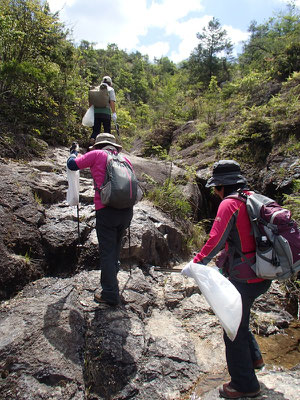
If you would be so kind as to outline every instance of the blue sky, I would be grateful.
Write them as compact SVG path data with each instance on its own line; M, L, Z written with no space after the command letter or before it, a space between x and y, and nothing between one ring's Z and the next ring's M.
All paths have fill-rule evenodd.
M166 56L176 63L186 59L199 42L196 35L214 17L218 19L234 45L236 54L241 51L243 41L247 40L249 34L247 30L251 22L255 20L259 23L263 23L276 13L285 9L289 0L109 0L47 0L52 12L59 11L60 19L73 32L72 37L75 43L79 44L82 39L95 43L95 48L106 48L108 43L115 43L119 48L128 52L137 51L149 56L150 60ZM295 4L300 8L300 0L295 0Z

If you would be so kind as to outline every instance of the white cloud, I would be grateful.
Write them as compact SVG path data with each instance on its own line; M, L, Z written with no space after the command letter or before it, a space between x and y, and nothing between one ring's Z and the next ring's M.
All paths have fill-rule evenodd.
M172 51L170 58L175 62L180 62L189 57L193 49L198 45L199 41L197 38L196 34L202 30L208 23L212 18L212 16L205 16L201 18L194 18L187 21L176 24L175 29L177 34L181 40L177 51Z
M92 43L96 43L95 48L106 48L108 43L116 43L119 48L128 51L138 50L143 54L148 54L150 59L168 55L171 60L178 62L188 58L193 49L197 46L198 42L196 35L211 20L212 16L195 17L203 10L202 0L186 0L182 1L168 0L153 0L147 9L147 0L115 0L108 2L108 0L95 0L87 2L86 0L48 0L52 12L60 10L60 17L69 27L73 27L74 42L78 43L82 40L86 40ZM228 34L234 43L247 38L246 33L231 27L227 27ZM143 40L151 30L152 27L161 30L161 37L146 42ZM175 51L172 45L171 38L177 37L179 43Z
M73 4L76 0L47 0L48 3L50 7L50 10L53 12L59 11L67 5L68 6L72 6Z
M144 16L147 10L146 5L146 0L116 0L109 2L106 0L96 0L87 2L86 0L48 0L51 11L61 10L60 15L62 20L69 26L73 28L73 35L76 42L83 40L99 44L96 46L106 48L108 43L116 43L120 48L125 49L135 48L138 43L138 36L147 33L147 24L145 21Z
M242 42L249 40L250 34L247 30L247 32L231 27L233 26L228 26L224 25L223 28L226 30L227 34L231 41L234 46L233 54L236 58L238 50L237 49L242 47Z
M153 1L151 7L147 11L147 19L149 26L154 26L158 27L165 28L167 33L174 33L174 27L178 21L184 18L191 12L203 11L203 7L201 4L201 0L188 0L180 1L168 0L164 0L160 3Z
M241 42L242 41L246 41L250 36L250 34L251 33L242 31L239 29L234 28L231 26L224 25L223 27L226 31L228 35L228 36L233 44L237 44Z
M300 7L300 0L295 0L294 2L297 7ZM285 3L289 3L292 1L290 0L280 0L281 2Z
M150 60L152 60L155 58L159 59L160 58L168 53L170 49L170 47L169 43L165 42L157 42L151 45L145 45L139 46L138 50L143 54L144 54L148 55Z

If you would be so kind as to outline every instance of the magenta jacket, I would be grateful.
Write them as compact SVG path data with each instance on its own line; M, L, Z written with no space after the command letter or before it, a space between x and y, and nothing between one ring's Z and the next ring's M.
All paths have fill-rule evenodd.
M90 168L92 176L98 189L100 188L104 182L105 178L106 171L107 155L107 151L111 150L93 150L75 159L74 160L76 164L79 169ZM95 190L94 202L96 211L97 210L105 207L101 201L99 192ZM132 166L131 162L127 158L123 156L126 161Z

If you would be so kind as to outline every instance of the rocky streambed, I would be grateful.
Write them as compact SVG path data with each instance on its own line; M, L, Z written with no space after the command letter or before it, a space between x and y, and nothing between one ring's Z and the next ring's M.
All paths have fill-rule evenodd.
M145 271L135 267L131 272L122 270L118 276L124 302L117 308L96 304L93 299L93 292L99 285L99 271L85 271L68 278L44 278L28 284L18 295L0 304L0 337L1 399L60 399L99 399L169 399L218 399L218 386L227 379L227 375L221 326L192 279L182 277L179 273L160 273L151 268ZM253 329L259 333L258 338L262 346L266 363L265 369L258 373L263 390L261 399L299 399L300 370L299 365L299 327L292 317L278 305L284 295L278 286L274 283L270 292L257 301L253 313ZM279 346L272 348L273 337Z
M0 400L123 400L127 399L146 400L178 400L219 399L218 386L228 379L224 354L222 330L218 321L193 280L184 277L177 273L159 272L155 267L175 267L180 269L191 256L184 252L182 227L178 226L149 202L143 201L136 206L130 236L125 238L122 253L123 268L119 274L119 281L124 301L117 309L96 304L93 300L94 290L99 287L98 246L94 228L93 195L91 179L87 172L81 174L80 238L76 210L67 206L65 201L67 184L65 166L67 149L49 149L47 159L23 163L0 159L0 298ZM286 292L274 281L271 290L256 302L252 316L253 328L262 347L267 367L258 373L263 389L261 399L295 400L299 398L300 369L299 348L299 322L285 310ZM135 163L142 178L142 171L153 172L157 181L164 181L169 171L161 162L140 160L136 156ZM185 188L187 194L198 206L201 202L201 194L195 185ZM179 177L182 171L178 168L174 168L171 172Z

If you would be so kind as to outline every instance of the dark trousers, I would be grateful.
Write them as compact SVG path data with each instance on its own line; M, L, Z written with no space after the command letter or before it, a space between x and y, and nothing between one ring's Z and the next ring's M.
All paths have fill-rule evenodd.
M125 231L130 225L133 214L133 209L131 208L118 210L110 207L106 207L96 211L96 230L99 244L101 277L100 282L102 289L102 298L107 301L113 303L117 303L119 300L119 290L117 276L119 269L119 259L122 241Z
M267 291L271 285L271 281L267 280L257 283L244 283L231 281L240 293L242 300L242 320L236 337L234 341L231 341L224 331L224 338L226 349L226 356L228 371L231 377L231 386L236 390L242 392L256 392L259 388L259 384L253 366L253 361L260 359L262 357L257 343L253 335L249 329L250 310L252 305L256 298Z
M111 115L103 113L95 113L94 116L94 122L93 131L91 137L92 138L96 139L96 136L100 133L101 129L101 125L103 125L103 132L107 133L111 133Z

